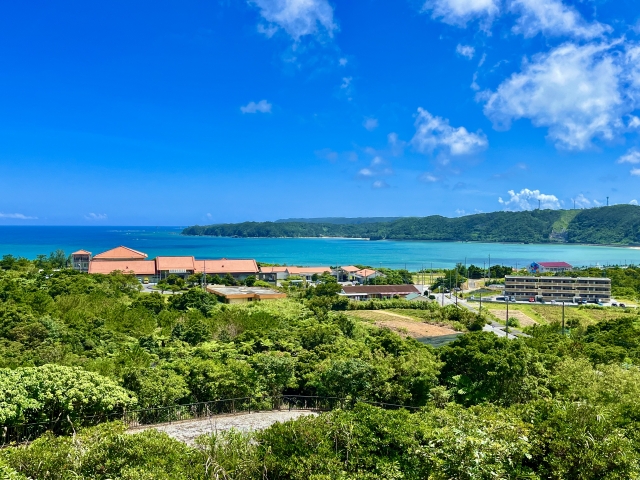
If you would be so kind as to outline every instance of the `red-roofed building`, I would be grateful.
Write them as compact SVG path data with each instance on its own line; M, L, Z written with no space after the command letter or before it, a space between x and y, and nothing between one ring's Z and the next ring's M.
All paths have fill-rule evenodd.
M83 272L88 272L91 259L91 252L84 250L79 250L71 254L72 262L72 269Z
M133 274L141 280L146 279L153 282L156 272L156 263L153 261L138 261L117 260L113 261L104 261L90 262L88 270L88 273L93 274L109 274L113 272L119 271L125 274Z
M559 273L571 271L573 270L573 266L565 262L533 262L529 267L529 272L534 274L551 273Z
M381 276L385 275L375 270L369 269L363 269L356 271L353 275L354 279L358 282L362 284L366 283L368 281Z
M99 254L94 256L91 261L115 261L119 260L138 261L143 261L147 259L148 255L144 253L134 250L124 246L120 246L115 248Z
M195 273L195 261L194 257L184 256L158 256L155 261L157 274L163 279L171 275L176 275L185 278Z
M214 260L195 260L195 269L196 273L203 273L206 271L206 275L217 275L222 277L228 274L238 280L243 280L250 276L258 276L260 271L255 260L251 259L232 259L222 259Z

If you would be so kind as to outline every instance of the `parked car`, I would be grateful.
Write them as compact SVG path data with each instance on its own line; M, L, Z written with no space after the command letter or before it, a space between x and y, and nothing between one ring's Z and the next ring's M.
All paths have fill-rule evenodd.
M535 302L535 298L534 297L530 297L529 300L530 303L534 303Z
M619 307L624 308L626 308L626 305L624 303L620 303L619 306Z
M611 306L613 307L617 307L618 305L618 303L616 302L611 302Z

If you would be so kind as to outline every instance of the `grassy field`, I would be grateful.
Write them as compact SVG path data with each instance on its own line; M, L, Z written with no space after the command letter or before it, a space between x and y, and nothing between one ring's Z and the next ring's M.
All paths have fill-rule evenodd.
M583 325L588 325L604 321L611 320L626 316L637 316L637 311L630 309L602 308L576 307L565 307L565 321L577 320ZM509 311L520 311L532 319L541 324L548 324L562 321L562 307L553 305L543 305L509 304ZM483 303L483 311L492 310L506 310L506 305L502 303ZM477 307L478 303L474 302L471 304Z

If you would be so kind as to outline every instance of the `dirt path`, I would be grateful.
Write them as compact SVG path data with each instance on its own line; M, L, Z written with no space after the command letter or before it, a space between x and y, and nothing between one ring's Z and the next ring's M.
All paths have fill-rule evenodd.
M265 429L278 422L284 422L308 415L317 415L317 413L308 411L285 411L262 412L212 417L207 419L191 420L175 423L156 426L148 426L129 429L127 433L133 434L152 429L167 433L170 437L188 444L193 445L197 437L215 432L225 431L233 429L241 431L252 431Z
M535 325L538 323L523 312L516 310L512 310L508 313L510 318L515 318L519 321L519 326L523 327ZM506 310L501 310L493 309L489 312L501 321L506 321Z
M415 338L433 337L450 335L458 333L452 329L436 325L425 323L407 316L391 312L381 310L371 311L368 310L364 311L352 311L351 314L360 318L371 321L377 326L381 328L388 328L397 333Z

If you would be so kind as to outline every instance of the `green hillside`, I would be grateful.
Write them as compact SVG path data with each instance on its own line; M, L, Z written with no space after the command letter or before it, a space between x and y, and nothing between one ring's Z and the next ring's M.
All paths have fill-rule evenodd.
M497 212L453 218L438 216L402 218L394 221L356 224L345 224L305 222L251 222L187 227L182 234L234 237L336 237L405 240L422 240L534 243L564 242L569 243L612 245L640 245L640 207L631 205L618 205L585 210L538 210L519 212Z

